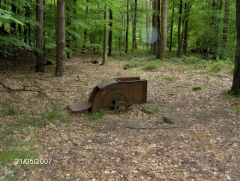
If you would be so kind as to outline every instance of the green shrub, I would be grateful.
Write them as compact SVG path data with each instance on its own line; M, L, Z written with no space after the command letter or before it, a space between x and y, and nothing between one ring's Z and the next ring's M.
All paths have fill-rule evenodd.
M202 87L198 86L192 88L193 91L197 91L202 90Z

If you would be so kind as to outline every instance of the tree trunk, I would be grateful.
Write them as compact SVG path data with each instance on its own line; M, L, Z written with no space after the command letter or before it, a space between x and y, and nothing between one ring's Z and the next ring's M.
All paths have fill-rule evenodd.
M30 46L31 44L31 27L29 22L27 22L24 27L24 41L25 43L29 43ZM30 6L29 4L25 4L25 8L24 6L25 12L25 18L29 20L31 15L31 11Z
M69 30L67 31L66 44L67 50L66 55L67 53L67 58L70 59L72 55L71 54L71 40L72 42L71 38L71 34L70 34ZM70 3L72 2L68 1L66 2L67 16L66 21L67 27L71 27L71 15L69 15L73 12L71 12Z
M109 43L108 41L109 45L109 49L108 56L112 56L112 27L113 27L112 23L113 19L113 15L112 10L109 11L110 13L109 17L110 15L109 19L110 17L110 23L109 24L110 28L109 37Z
M37 26L36 37L36 47L40 50L36 52L36 71L39 72L44 72L44 63L45 65L44 58L44 13L43 4L43 0L37 0L36 3L36 21L38 22L39 26Z
M158 26L159 28L158 21L159 23L158 19L159 13L158 9L159 5L157 4L159 4L159 0L154 0L153 7L154 12L153 15L153 30L152 34L153 33L152 37L154 42L153 47L153 54L156 55L157 55L158 48L159 32Z
M222 49L220 57L222 59L223 54L226 48L228 38L228 34L229 18L229 12L230 0L226 0L225 3L225 8L224 23L223 33L222 40Z
M182 0L180 0L179 9L179 14L178 29L178 48L177 55L180 56L181 54L182 45L181 36L181 30L182 16L181 18L182 14Z
M187 53L188 43L188 32L189 22L190 10L191 6L190 2L186 2L185 5L185 22L184 31L184 35L183 40L184 38L183 45L183 53L185 54Z
M126 30L126 35L125 39L126 37L125 44L126 42L125 48L125 52L127 55L128 51L128 43L129 29L129 0L127 0L127 18L126 27L127 25Z
M107 50L108 40L108 23L107 19L108 15L108 6L109 5L105 4L104 18L105 22L104 29L104 40L103 55L103 60L102 65L106 64L107 60L107 55L108 57L107 52L108 48Z
M146 0L146 45L147 49L148 49L150 41L150 18L149 11L148 0Z
M135 52L133 51L137 48L136 39L136 31L137 17L137 0L135 0L134 12L133 25L133 29L132 44L132 52Z
M174 17L174 13L175 7L174 6L174 2L173 0L173 4L172 7L173 5L172 10L171 24L170 33L170 40L169 47L169 51L170 53L172 49L172 45L173 31Z
M158 56L157 58L161 60L164 58L164 53L166 45L167 35L167 9L168 3L167 5L167 0L162 0L161 19L161 31L160 46Z
M87 29L85 29L84 32L84 40L82 48L82 53L85 53L86 44L87 40ZM88 5L86 6L85 19L87 17L88 13ZM87 4L88 4L90 0L87 0Z
M240 0L236 0L236 19L237 35L237 41L235 57L235 66L234 70L233 81L231 91L231 93L236 94L240 94Z
M11 9L12 12L15 16L17 11L16 4L16 0L12 0ZM14 21L10 23L11 31L10 30L11 34L16 34L16 24Z
M58 0L57 3L57 47L56 64L56 70L55 74L57 77L61 77L64 75L65 71L65 34L65 0Z

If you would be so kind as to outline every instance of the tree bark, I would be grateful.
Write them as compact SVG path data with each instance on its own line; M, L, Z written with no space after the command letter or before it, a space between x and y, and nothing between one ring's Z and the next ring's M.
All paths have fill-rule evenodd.
M36 33L36 46L39 50L36 53L36 72L44 72L44 67L45 69L44 63L45 65L44 58L44 13L43 4L43 0L36 0L36 21L37 21L39 25L37 26Z
M182 47L181 34L181 30L182 16L181 18L182 14L182 0L180 0L179 9L179 14L178 29L178 48L177 55L180 56L181 54Z
M169 48L169 52L171 52L172 48L172 43L173 35L173 31L174 17L174 13L175 7L174 6L174 2L173 0L173 4L172 7L173 5L172 10L171 24L170 33L170 37Z
M237 35L237 42L235 56L235 66L234 70L233 81L231 91L231 93L236 94L240 94L240 0L236 0L236 19Z
M146 45L147 49L148 49L150 41L150 16L149 11L148 0L146 0Z
M65 13L65 0L58 0L57 3L57 47L56 64L56 70L55 74L57 77L61 77L64 75L65 71L65 57L66 59L65 50Z
M132 44L132 51L133 53L136 48L137 50L136 37L136 31L137 17L137 0L135 0L134 12L133 25L133 29Z
M167 0L162 0L161 21L161 32L160 43L158 56L157 58L161 60L164 58L164 53L166 45L167 35L167 9L168 3L167 5Z
M108 15L108 6L109 5L105 4L104 18L105 22L104 29L104 39L103 54L103 60L102 65L106 64L108 55L107 56L107 52L108 48L107 50L108 40L108 23L107 19Z
M127 15L126 30L126 35L125 39L126 37L125 42L125 52L127 55L128 51L128 43L129 29L129 0L127 0Z
M109 39L108 44L109 42L109 49L108 56L112 56L112 30L113 24L112 23L113 19L113 15L112 10L109 11L110 15L109 16L110 20L109 27L110 25Z

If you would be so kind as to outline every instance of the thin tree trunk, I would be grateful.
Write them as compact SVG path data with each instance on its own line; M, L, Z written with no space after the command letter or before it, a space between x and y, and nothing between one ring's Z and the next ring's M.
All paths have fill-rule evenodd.
M222 40L222 49L220 57L222 59L223 54L226 48L228 38L228 34L229 18L229 12L230 0L226 0L225 3L225 8L224 23L223 33Z
M235 66L234 70L233 81L231 91L231 93L236 94L240 94L240 0L236 0L236 19L237 35L237 41L235 57Z
M153 54L156 55L157 55L158 47L159 32L158 25L159 27L158 23L158 19L159 13L158 8L159 0L154 0L153 9L154 10L153 17L153 36L152 34L154 43L153 46Z
M37 0L36 3L36 21L37 21L39 25L37 26L36 37L36 47L40 50L36 52L36 71L39 72L44 72L44 38L44 13L43 4L43 0Z
M183 53L185 54L187 53L188 43L188 32L189 22L190 10L191 6L190 2L186 2L185 5L185 24L184 31L184 35L183 40L184 38L183 45Z
M12 12L15 16L17 11L16 4L16 0L12 0L11 9ZM11 29L10 33L11 31L11 34L16 34L16 23L15 22L11 22L10 25Z
M103 59L102 65L106 64L108 55L107 56L107 52L108 48L107 50L108 40L108 23L107 19L108 15L108 6L109 5L105 4L104 18L105 22L104 29L104 40Z
M126 44L125 47L125 52L127 55L128 51L128 44L129 30L129 0L127 0L127 20L126 27L127 25L126 30L126 35L125 39L126 37L125 44Z
M132 44L132 51L133 53L136 48L137 50L136 37L136 31L137 17L137 0L135 0L134 12L133 25L133 29Z
M149 11L148 0L146 0L146 45L147 49L148 49L150 41L150 18Z
M87 40L87 29L84 29L84 40L82 48L82 53L85 53L86 44ZM90 0L87 0L87 4L86 8L85 17L87 17L88 13L88 4Z
M65 43L66 45L65 40L65 0L58 0L57 3L57 47L56 64L56 70L55 74L57 77L61 77L64 75L65 71Z
M160 46L159 53L157 59L158 57L161 61L164 57L164 53L166 45L167 35L167 9L168 3L167 5L167 0L162 0L161 19L161 31Z
M112 23L113 19L113 15L112 10L109 11L110 13L109 17L110 15L109 19L110 17L110 23L109 24L110 28L109 37L109 42L108 40L109 45L109 49L108 56L112 56L112 27L113 27Z
M182 45L181 36L181 30L182 16L181 18L182 14L182 0L180 0L179 9L179 14L178 29L178 48L177 55L180 56L181 54Z
M172 48L172 43L173 35L173 31L174 17L174 13L175 7L174 6L174 2L173 0L173 4L172 7L173 5L172 10L171 24L170 33L170 37L169 48L169 52L171 52Z
M24 42L27 43L31 44L31 29L30 24L31 23L27 22L24 27ZM31 13L30 6L29 4L25 4L25 8L24 6L25 12L25 18L28 20L30 20Z
M69 31L67 31L66 44L67 50L68 48L67 53L67 58L70 59L71 57L71 40L72 42L71 37L71 35ZM66 2L67 16L66 21L67 27L71 27L71 18L70 13L71 15L70 3L72 2L68 1Z

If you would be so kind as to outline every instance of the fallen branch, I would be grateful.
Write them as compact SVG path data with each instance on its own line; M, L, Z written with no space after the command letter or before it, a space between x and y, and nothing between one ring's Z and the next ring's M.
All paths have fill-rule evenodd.
M7 90L6 91L10 93L13 92L35 92L40 94L46 97L50 101L52 105L55 105L51 98L45 93L39 90L27 89L26 88L31 86L24 86L23 88L19 89L14 89L5 85L4 83L0 81L0 86L1 84L3 88ZM5 91L0 91L0 92L4 92Z
M129 126L125 128L132 129L168 129L179 128L183 128L180 126L167 125L165 126L151 127L131 127Z

